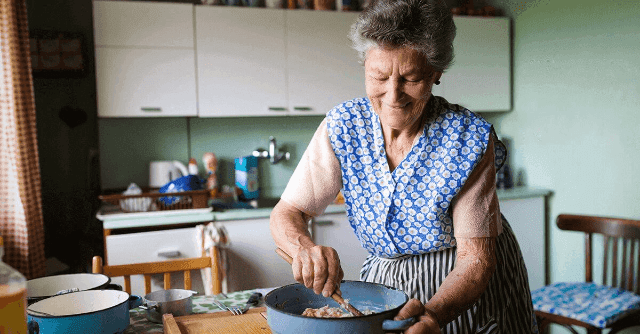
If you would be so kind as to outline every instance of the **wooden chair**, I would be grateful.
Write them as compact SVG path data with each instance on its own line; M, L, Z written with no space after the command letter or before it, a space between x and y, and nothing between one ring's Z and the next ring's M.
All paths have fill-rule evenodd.
M608 334L613 334L625 328L640 325L640 312L637 308L640 304L640 247L640 220L578 215L561 214L557 217L556 224L562 230L583 232L585 236L585 282L561 282L552 284L532 292L534 307L538 322L540 333L544 334L549 324L554 323L562 326L577 334L574 326L583 327L590 333L602 333L602 329L612 329ZM595 233L601 235L604 241L602 283L593 283L592 266L592 242ZM599 318L593 317L589 318L586 314L598 314Z
M103 259L99 256L93 256L92 272L103 274L110 277L124 277L124 290L131 295L131 282L130 277L133 275L144 275L145 294L151 293L151 275L156 274L164 274L164 289L171 289L171 272L183 272L184 278L184 289L191 290L191 270L211 268L211 290L215 295L221 292L220 280L218 278L218 273L217 260L213 257L207 256L196 258L187 258L183 259L154 262L127 264L123 265L103 265Z

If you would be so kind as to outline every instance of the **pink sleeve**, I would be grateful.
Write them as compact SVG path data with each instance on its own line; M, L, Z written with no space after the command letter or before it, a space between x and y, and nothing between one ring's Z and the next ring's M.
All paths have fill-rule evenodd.
M303 212L312 216L316 216L322 214L326 208L336 197L342 186L341 172L339 162L333 150L328 136L326 118L319 126L290 179L281 197L281 199L292 205Z
M494 139L492 135L487 148L486 152L472 172L460 191L457 195L452 204L452 213L454 229L454 236L463 238L484 237L494 237L502 233L501 215L496 190L496 171L494 161L495 157L494 146Z

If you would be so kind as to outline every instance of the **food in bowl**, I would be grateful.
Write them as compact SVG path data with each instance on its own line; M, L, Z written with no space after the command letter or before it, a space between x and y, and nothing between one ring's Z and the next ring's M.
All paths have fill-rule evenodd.
M334 318L353 317L354 315L339 307L331 307L328 305L318 308L306 308L302 314L303 316L319 318ZM365 315L375 314L376 313L370 310L362 310L361 312Z

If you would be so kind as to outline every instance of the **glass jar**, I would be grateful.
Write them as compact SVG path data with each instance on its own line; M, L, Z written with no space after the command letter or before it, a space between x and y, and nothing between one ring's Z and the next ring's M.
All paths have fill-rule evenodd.
M26 310L27 302L26 298L27 294L26 283L25 277L19 272L2 261L4 253L3 239L0 235L0 319L3 319L0 323L0 333L13 334L27 334L27 319Z

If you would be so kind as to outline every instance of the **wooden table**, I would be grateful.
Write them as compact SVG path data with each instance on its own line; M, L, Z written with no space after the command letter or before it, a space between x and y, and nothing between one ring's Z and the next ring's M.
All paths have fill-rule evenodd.
M202 314L215 313L223 317L223 313L230 315L230 312L221 310L212 302L213 298L227 306L244 306L250 295L254 292L261 292L264 296L274 288L258 289L241 291L225 294L221 294L214 296L192 296L193 306L193 315ZM130 325L123 333L129 334L140 333L164 333L163 324L154 323L147 320L145 316L145 310L137 308L130 311ZM264 302L262 302L254 308L264 307ZM251 313L258 312L262 310L256 310Z

